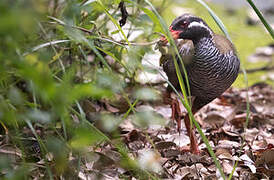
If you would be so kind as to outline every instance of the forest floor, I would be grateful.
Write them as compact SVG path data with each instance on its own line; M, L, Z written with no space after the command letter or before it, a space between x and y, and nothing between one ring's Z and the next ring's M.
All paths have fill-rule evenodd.
M247 114L246 107L246 98L247 92L245 89L239 90L231 88L220 97L199 111L195 116L221 164L223 171L227 176L232 172L234 163L238 163L232 178L239 179L266 179L274 176L274 88L264 83L259 83L250 87L248 91L249 101L248 126L245 128ZM154 111L166 119L166 127L154 126L144 129L136 128L130 120L130 116L119 127L121 135L119 138L125 143L130 152L130 156L136 158L143 168L154 172L156 176L165 179L215 179L220 176L213 161L205 145L201 139L200 135L196 132L201 155L195 155L188 152L181 151L189 146L189 141L184 124L180 134L177 132L176 127L170 118L171 114L171 110L169 106L161 103L142 103L137 105L136 110L141 109L149 109ZM85 172L94 172L94 177L99 174L104 179L110 179L122 177L132 177L132 173L125 170L116 163L119 159L120 155L113 146L108 144L97 149L97 160L91 165L86 163ZM82 172L81 176L84 180L86 173Z

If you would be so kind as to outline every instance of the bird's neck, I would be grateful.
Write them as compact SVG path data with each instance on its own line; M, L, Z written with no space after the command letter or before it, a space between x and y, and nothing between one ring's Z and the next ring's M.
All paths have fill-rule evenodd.
M212 43L213 39L213 38L211 34L207 34L206 36L200 36L202 37L196 36L192 38L192 39L194 46L200 45L206 43L208 43L210 40Z
M206 61L209 59L213 59L212 60L220 55L220 51L218 49L215 45L212 38L210 38L204 37L195 42L194 40L193 44L194 43L195 52L196 56L197 57Z
M215 47L215 45L213 39L214 38L208 37L204 37L194 40L193 41L193 42L195 49L209 49Z
M191 34L191 40L193 41L194 45L196 44L204 41L204 39L210 39L212 40L214 36L214 33L213 32L209 27L205 26L203 27L202 27L194 29L193 30Z

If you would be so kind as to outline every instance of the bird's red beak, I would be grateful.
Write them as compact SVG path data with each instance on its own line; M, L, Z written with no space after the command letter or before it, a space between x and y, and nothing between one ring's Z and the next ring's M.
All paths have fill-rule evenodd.
M175 38L175 40L179 38L180 31L173 30L173 28L171 25L169 29L173 38L174 40Z
M175 40L179 38L180 31L173 30L173 27L171 26L170 25L169 29L173 38L174 40L175 38ZM160 39L160 40L164 45L168 43L168 41L165 36L162 36Z

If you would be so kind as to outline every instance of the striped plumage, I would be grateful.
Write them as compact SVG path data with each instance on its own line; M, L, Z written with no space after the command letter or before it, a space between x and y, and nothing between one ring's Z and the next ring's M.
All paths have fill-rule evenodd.
M210 32L205 35L205 37L201 36L200 38L193 41L178 45L179 52L184 62L186 61L185 65L188 75L191 93L191 95L195 97L197 103L194 102L194 107L198 110L206 104L207 104L223 93L226 89L230 87L235 80L238 74L240 63L238 59L234 48L230 41L223 36L214 34L210 28L205 24ZM172 58L165 61L163 65L163 68L172 84L176 89L180 90L180 88ZM195 19L202 20L196 17L195 16ZM177 63L180 63L179 58ZM200 31L203 31L202 27Z
M189 14L185 14L175 19L170 27L170 31L175 39L187 39L182 43L177 43L178 49L184 63L188 76L190 87L191 96L195 97L192 107L193 114L195 113L201 108L222 94L226 89L230 87L237 77L240 65L240 62L236 54L233 44L223 36L214 34L213 32L203 20L195 16ZM163 68L167 75L169 80L176 89L180 90L180 88L173 60L172 58L164 60ZM180 67L181 67L179 59L177 56L177 61ZM172 90L169 86L167 91L171 92ZM184 75L183 71L181 68L182 76ZM188 134L191 133L188 128ZM186 127L187 123L185 119Z

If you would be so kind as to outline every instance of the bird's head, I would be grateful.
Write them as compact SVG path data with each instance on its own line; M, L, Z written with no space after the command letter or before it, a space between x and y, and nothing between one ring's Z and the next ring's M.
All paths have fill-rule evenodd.
M193 41L194 42L204 37L212 38L213 34L213 32L204 21L200 18L190 14L184 14L178 17L174 20L169 28L170 32L171 32L172 36L175 40L178 39L188 39Z

